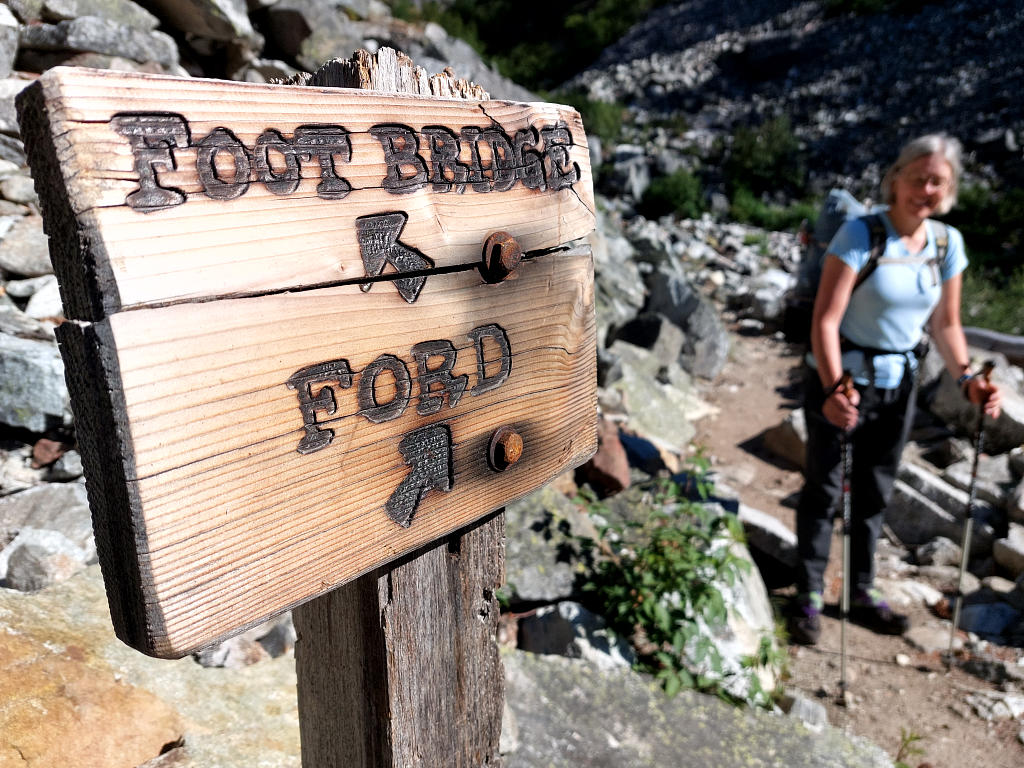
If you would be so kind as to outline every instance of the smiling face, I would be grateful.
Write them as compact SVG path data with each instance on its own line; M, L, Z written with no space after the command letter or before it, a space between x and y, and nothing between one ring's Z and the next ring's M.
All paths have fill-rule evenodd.
M905 166L893 179L891 210L901 218L924 219L934 215L946 196L951 190L953 182L953 171L949 163L939 153L920 157Z

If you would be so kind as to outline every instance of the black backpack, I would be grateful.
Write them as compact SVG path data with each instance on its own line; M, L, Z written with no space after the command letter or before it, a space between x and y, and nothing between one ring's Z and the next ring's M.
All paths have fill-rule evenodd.
M869 258L857 276L853 289L854 292L871 276L885 250L888 231L879 213L869 209L845 190L831 190L828 195L811 232L803 231L804 247L796 287L788 294L783 319L783 333L789 342L809 344L814 303L828 246L836 231L848 220L860 218L864 220L869 230L870 251ZM929 260L933 270L937 270L945 258L948 246L948 232L945 224L929 218L936 240L936 256Z

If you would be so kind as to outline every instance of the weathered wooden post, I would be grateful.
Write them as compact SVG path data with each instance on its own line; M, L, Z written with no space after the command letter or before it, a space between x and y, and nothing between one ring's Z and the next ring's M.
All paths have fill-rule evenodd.
M593 227L593 198L585 138L578 114L562 106L491 101L464 81L426 76L401 55L385 49L324 67L307 86L268 86L59 68L47 73L19 99L19 113L69 322L57 329L76 417L99 553L116 633L123 641L150 655L176 658L294 608L304 766L497 766L503 679L493 638L503 566L503 505L586 459L596 447L595 344L592 261L586 248L559 248Z

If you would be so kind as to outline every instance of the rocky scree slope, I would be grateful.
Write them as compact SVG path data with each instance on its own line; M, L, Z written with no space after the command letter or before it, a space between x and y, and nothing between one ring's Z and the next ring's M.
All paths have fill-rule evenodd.
M681 150L705 155L717 138L728 142L735 129L785 114L806 148L813 182L829 187L839 179L860 194L876 194L879 168L905 139L940 129L959 137L978 162L980 176L1024 184L1024 107L1017 93L1024 73L1024 8L1013 0L923 2L917 12L828 15L826 3L758 0L742 4L689 0L658 8L565 86L583 89L594 99L624 103L639 126L670 118L682 118L690 127L682 133Z

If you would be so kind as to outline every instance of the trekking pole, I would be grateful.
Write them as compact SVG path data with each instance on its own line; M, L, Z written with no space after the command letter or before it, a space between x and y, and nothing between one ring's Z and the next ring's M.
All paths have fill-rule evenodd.
M841 439L841 477L842 511L842 577L840 606L841 610L841 668L839 685L841 701L845 702L847 687L847 673L846 669L847 653L847 644L846 639L850 597L850 533L852 513L851 500L852 449L849 430L844 430ZM851 397L853 388L852 375L849 371L844 371L839 387L847 398Z
M959 622L963 596L963 582L966 570L974 520L974 507L980 454L983 452L985 432L984 427L985 420L984 403L979 405L979 415L974 444L974 454L970 479L961 547L962 549L956 592L954 598L954 608L948 648L947 659L951 662L953 658L955 636ZM986 361L979 374L987 383L995 367L994 361Z

